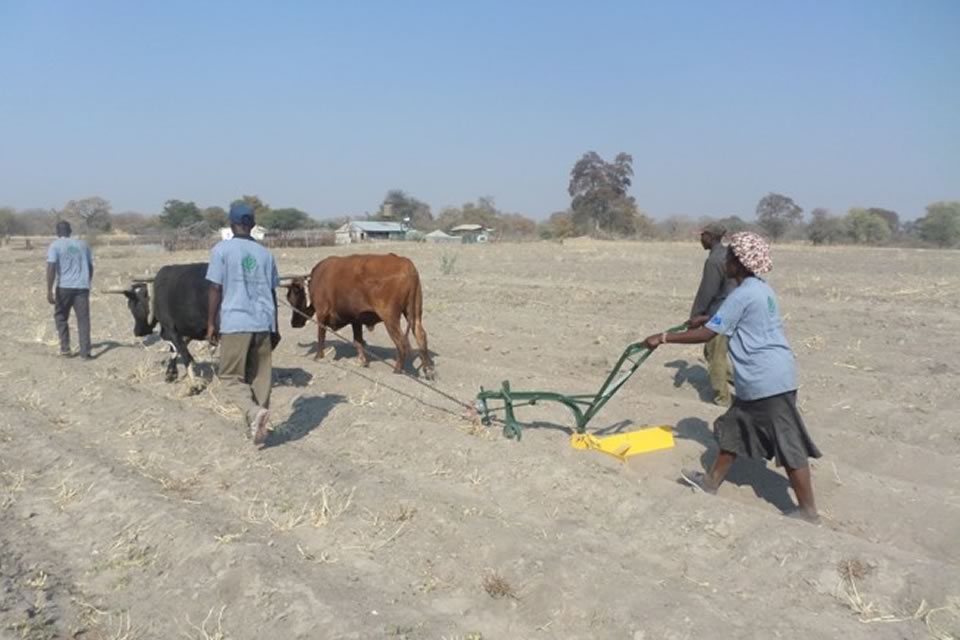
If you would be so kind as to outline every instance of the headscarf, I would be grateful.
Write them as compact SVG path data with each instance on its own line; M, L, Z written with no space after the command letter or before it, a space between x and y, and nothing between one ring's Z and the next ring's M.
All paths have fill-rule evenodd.
M756 275L761 275L771 270L773 265L770 255L770 248L768 243L763 237L756 233L747 231L733 234L730 239L730 245L735 255L747 270Z

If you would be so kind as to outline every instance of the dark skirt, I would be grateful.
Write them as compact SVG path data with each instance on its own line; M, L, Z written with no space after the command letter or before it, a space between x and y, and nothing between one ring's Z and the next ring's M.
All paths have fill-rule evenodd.
M822 454L813 442L796 406L796 390L770 397L752 401L737 399L727 412L718 418L714 425L715 436L721 449L738 455L756 458L775 459L777 465L793 469L806 467L808 458L820 458Z

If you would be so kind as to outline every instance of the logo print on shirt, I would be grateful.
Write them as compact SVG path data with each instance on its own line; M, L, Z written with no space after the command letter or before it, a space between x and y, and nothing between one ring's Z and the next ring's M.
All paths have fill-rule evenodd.
M768 296L767 298L768 306L768 313L773 316L776 312L776 303L772 297Z
M66 252L71 255L78 255L81 253L80 248L74 245L70 245L66 248Z
M250 274L256 269L257 265L257 261L253 256L248 254L243 259L241 263L241 267L246 274Z
M722 320L720 316L716 315L710 320L710 324L716 325L720 325L722 324Z

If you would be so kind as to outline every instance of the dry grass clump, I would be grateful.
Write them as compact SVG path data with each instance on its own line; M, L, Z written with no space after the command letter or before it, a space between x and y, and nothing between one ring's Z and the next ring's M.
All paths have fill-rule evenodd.
M156 561L157 555L155 548L141 539L142 534L146 531L147 526L131 524L123 529L115 536L115 540L109 552L109 558L101 567L107 569L119 569L142 568L150 566Z
M877 567L857 559L843 559L836 567L841 580L837 590L837 597L856 613L860 622L865 624L880 623L899 623L913 621L922 621L933 639L938 640L960 640L960 637L939 628L934 621L934 616L945 611L957 609L956 605L931 608L925 600L921 600L915 611L911 613L897 615L883 612L877 604L865 597L858 584L873 573Z
M493 598L497 599L506 598L519 599L510 583L501 575L496 571L490 570L483 576L482 585L487 594Z
M64 510L70 505L80 500L90 492L95 483L90 483L86 488L70 485L64 479L57 488L57 494L54 498L54 502L60 511Z
M21 470L18 472L6 471L0 472L0 512L16 503L16 495L23 491L23 487L25 479L25 471Z
M285 502L271 502L256 495L251 501L245 519L249 523L260 525L269 524L277 533L286 533L300 526L308 523L317 528L326 526L341 517L352 505L355 487L346 492L340 492L328 485L322 485L298 510Z

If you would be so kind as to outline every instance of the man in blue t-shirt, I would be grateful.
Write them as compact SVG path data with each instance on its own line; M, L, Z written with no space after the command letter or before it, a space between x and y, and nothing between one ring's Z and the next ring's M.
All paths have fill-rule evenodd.
M93 275L93 262L91 250L87 243L82 240L71 238L72 228L68 221L59 221L56 226L57 238L48 248L46 277L47 285L47 300L54 308L54 316L60 344L60 356L67 356L71 355L69 327L68 321L71 309L75 310L79 339L79 351L81 359L87 360L91 358L90 322L89 311L89 292Z
M691 321L689 330L679 333L648 336L644 342L650 350L667 343L695 344L706 342L719 335L727 336L729 352L733 362L736 399L727 412L715 422L715 433L720 450L710 472L682 470L681 477L689 484L707 493L716 493L737 456L773 459L785 469L800 506L789 515L813 522L819 522L814 496L808 458L820 458L821 454L809 434L796 405L797 381L795 358L785 337L777 299L769 285L759 277L772 268L768 243L756 233L744 232L733 235L727 254L726 274L738 284L712 316L702 316Z
M269 251L254 240L249 234L255 225L253 208L246 203L238 202L231 206L229 216L233 237L218 243L212 248L206 279L210 282L207 337L211 344L220 344L220 364L218 374L232 400L242 411L247 429L255 444L264 444L268 434L269 412L268 408L272 382L272 350L281 339L278 331L276 289L279 285L279 276L274 258Z

